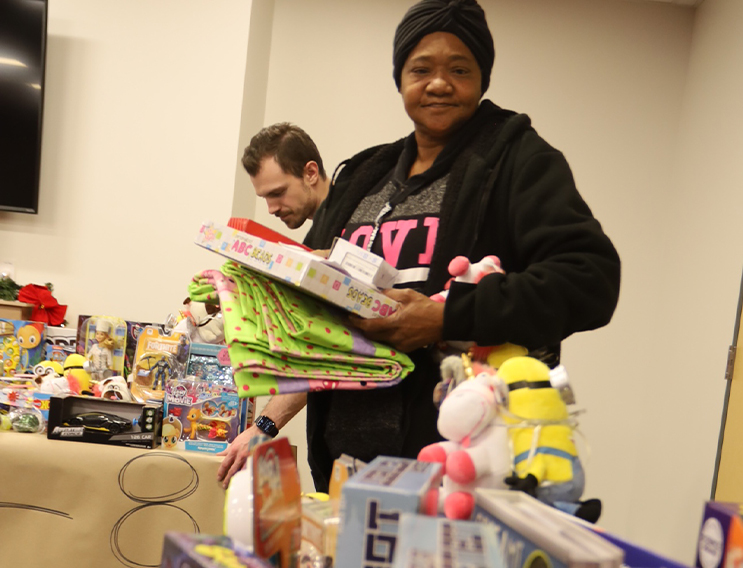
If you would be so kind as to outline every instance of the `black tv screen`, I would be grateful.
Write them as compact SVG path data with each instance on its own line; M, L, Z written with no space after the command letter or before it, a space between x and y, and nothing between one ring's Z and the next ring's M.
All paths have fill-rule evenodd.
M0 0L0 210L33 213L38 213L39 176L40 168L47 20L47 0Z

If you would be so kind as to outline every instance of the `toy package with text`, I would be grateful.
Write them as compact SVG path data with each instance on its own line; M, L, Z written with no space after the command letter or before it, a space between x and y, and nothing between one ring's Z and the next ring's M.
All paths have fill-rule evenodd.
M126 347L126 324L124 320L110 316L93 316L81 322L78 336L82 338L83 354L88 362L90 375L94 383L99 383L112 376L123 376L124 370L124 355Z
M233 368L230 361L227 347L223 345L196 343L191 343L186 370L186 375L201 380L227 387L234 388ZM239 410L240 433L253 423L255 407L255 398L240 398Z
M301 491L296 462L287 438L282 437L257 445L252 454L253 501L255 518L253 547L256 554L278 568L292 568L297 565L297 557L301 542Z
M407 513L400 515L400 535L394 558L394 568L451 566L462 566L484 568L508 568L512 566L525 567L538 566L551 566L537 562L538 558L534 558L534 564L528 560L522 564L507 564L505 558L507 550L499 546L496 529L491 525L469 521L438 518Z
M730 503L715 501L706 501L697 545L696 560L695 568L718 568L740 566L743 561L743 521L741 517L741 507L736 503Z
M475 492L476 505L473 520L494 525L499 548L507 551L505 559L508 566L534 565L529 563L530 559L541 559L543 565L555 568L565 568L594 566L604 568L619 568L623 566L624 554L621 549L600 536L577 519L520 491L478 488Z
M166 382L165 389L165 417L163 423L163 446L167 449L174 448L211 453L217 453L226 449L228 445L240 432L240 400L235 387L187 377L183 379L173 379Z
M185 375L185 366L187 362L190 344L186 335L176 332L168 334L155 326L146 326L139 335L132 372L129 378L131 393L135 400L142 402L149 400L162 401L165 395L165 386L168 381L175 379L182 379Z
M308 293L343 309L366 318L383 317L394 313L399 305L375 286L352 276L338 265L318 256L295 247L277 243L249 233L207 221L201 227L196 244L270 277L295 286Z
M356 568L373 564L376 568L391 568L399 530L399 522L401 513L430 513L436 511L439 487L442 475L441 465L402 458L378 456L345 483L342 488L341 515L342 521L336 549L336 568Z
M43 323L15 320L0 319L0 360L2 364L0 375L9 377L19 373L31 373L34 366L40 362L44 357L45 342L47 325Z

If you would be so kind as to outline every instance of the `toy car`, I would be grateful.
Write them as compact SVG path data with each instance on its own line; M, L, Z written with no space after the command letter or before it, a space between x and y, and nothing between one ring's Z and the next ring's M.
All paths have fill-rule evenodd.
M119 416L103 412L85 412L73 416L63 421L63 426L81 426L87 430L111 434L117 434L123 432L132 428L132 421Z

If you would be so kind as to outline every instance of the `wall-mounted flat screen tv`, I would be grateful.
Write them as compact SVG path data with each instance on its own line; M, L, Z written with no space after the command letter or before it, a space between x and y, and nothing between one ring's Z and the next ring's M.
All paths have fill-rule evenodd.
M0 0L0 210L28 213L38 213L39 181L41 151L47 24L47 0Z

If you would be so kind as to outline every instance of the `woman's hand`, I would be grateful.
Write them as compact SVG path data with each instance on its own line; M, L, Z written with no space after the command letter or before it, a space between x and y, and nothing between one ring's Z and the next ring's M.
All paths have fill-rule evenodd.
M353 314L349 316L350 322L364 333L367 338L388 344L403 352L409 352L421 347L440 341L442 337L444 310L444 303L435 302L426 296L409 289L386 289L382 290L386 295L399 303L397 311L390 315L385 317L365 319Z

